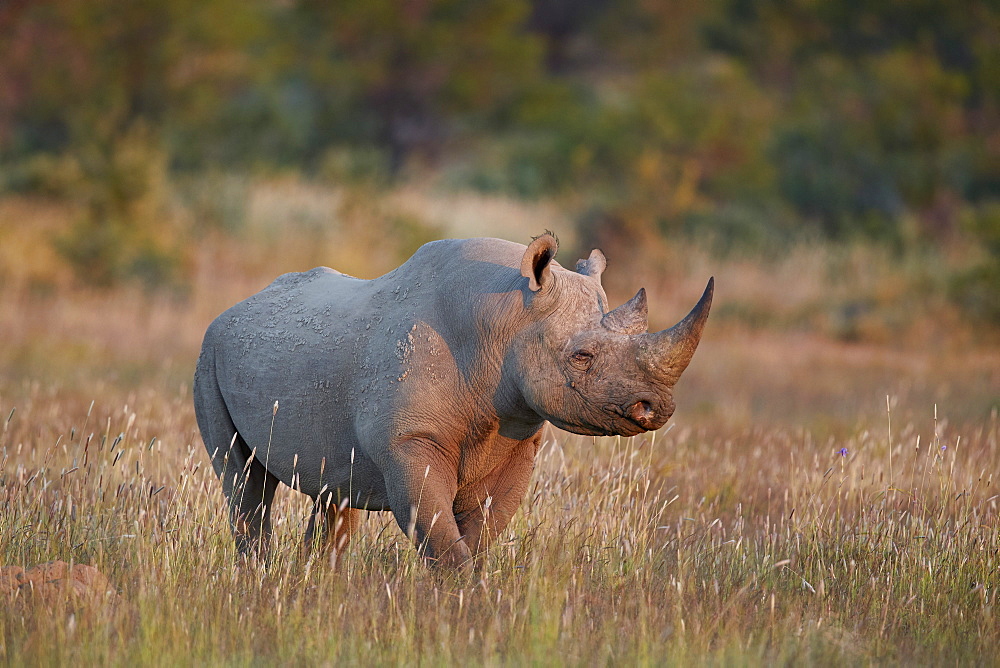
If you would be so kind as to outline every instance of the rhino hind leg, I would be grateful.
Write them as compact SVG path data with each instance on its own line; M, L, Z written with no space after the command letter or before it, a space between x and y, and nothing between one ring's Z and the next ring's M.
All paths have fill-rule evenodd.
M228 505L230 524L238 552L242 555L266 557L272 529L271 522L271 510L278 482L277 478L266 471L263 465L241 437L234 432L220 466L216 467Z
M223 492L228 504L230 525L238 551L242 555L266 556L271 530L271 508L278 481L276 477L267 472L252 450L237 431L215 380L214 366L207 362L202 356L193 386L197 421L215 472L222 482Z
M278 479L267 471L237 434L233 449L240 447L244 463L242 467L238 466L223 478L223 488L229 504L230 522L237 548L241 555L258 556L266 558L272 529L271 520L271 512ZM234 459L239 463L240 457L231 457L230 466Z
M306 547L318 547L322 553L330 552L332 562L338 567L341 558L344 554L351 538L360 526L361 516L361 510L345 507L341 507L327 499L318 498L314 503L314 508L309 520L305 538Z

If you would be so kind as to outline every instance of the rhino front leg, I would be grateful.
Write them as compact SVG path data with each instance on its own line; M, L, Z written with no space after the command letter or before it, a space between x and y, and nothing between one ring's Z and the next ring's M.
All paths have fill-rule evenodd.
M469 563L472 553L460 534L453 511L457 485L457 467L442 457L438 445L423 439L413 439L393 447L394 453L401 456L385 471L386 488L392 510L399 526L413 540L424 559L432 566L451 568L462 567Z
M461 534L475 556L479 557L491 545L507 526L523 500L534 468L534 463L541 441L541 431L536 436L519 444L510 457L480 482L459 493L456 503L456 519ZM481 560L476 566L483 565Z

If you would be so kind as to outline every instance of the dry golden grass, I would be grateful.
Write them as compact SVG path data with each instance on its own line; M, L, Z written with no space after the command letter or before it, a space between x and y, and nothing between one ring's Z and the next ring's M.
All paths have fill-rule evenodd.
M76 605L64 610L9 596L0 619L3 657L12 664L82 661L103 663L378 662L566 663L898 660L973 662L1000 640L994 612L1000 530L992 468L998 460L998 419L959 429L937 422L937 433L904 423L890 439L882 428L820 443L805 431L763 427L714 435L711 428L682 425L653 437L596 440L549 433L525 506L479 576L464 581L426 572L387 514L369 516L338 574L325 561L302 558L299 548L308 506L287 491L278 498L275 561L268 571L236 567L218 486L197 440L187 393L149 390L125 395L105 386L93 408L51 388L36 386L23 394L3 436L0 549L6 563L31 564L55 558L96 565L121 593L117 605Z
M217 313L284 271L307 269L322 251L291 224L275 237L204 235L192 251L192 291L184 299L149 295L128 288L102 293L73 288L41 258L16 278L7 270L0 296L0 564L27 566L54 559L92 564L106 574L119 593L118 603L33 601L15 592L0 601L0 661L8 664L465 663L479 664L850 663L874 662L977 663L995 658L1000 632L995 612L1000 556L997 477L1000 460L1000 351L985 345L969 346L962 331L941 339L936 324L898 343L892 330L851 343L832 341L822 324L755 326L744 314L821 303L828 270L843 260L806 248L770 269L738 261L713 263L695 250L685 252L674 283L646 280L661 326L684 314L710 271L718 276L717 313L693 362L677 389L678 409L671 427L634 439L589 439L550 429L522 510L477 577L463 579L426 571L387 513L369 514L339 573L324 558L299 551L308 511L305 499L284 489L277 500L274 562L268 570L237 566L219 488L196 430L189 381L203 330ZM788 300L766 301L769 272L794 285ZM861 267L843 280L859 285L887 271Z

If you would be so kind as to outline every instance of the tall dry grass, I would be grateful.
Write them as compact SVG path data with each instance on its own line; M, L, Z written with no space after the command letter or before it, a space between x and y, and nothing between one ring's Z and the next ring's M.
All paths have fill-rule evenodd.
M285 234L203 235L194 246L192 292L182 299L125 288L105 293L76 289L42 257L4 274L0 304L0 564L29 565L54 558L92 564L107 574L120 594L117 603L38 600L19 592L0 594L0 660L7 664L350 663L594 664L867 662L976 663L995 660L1000 631L995 614L1000 548L995 478L1000 464L1000 352L986 345L970 346L961 330L948 339L895 338L891 323L878 334L844 339L807 314L823 313L822 287L844 256L814 248L797 251L769 268L739 260L709 262L696 248L684 254L674 282L642 275L663 325L685 313L708 271L718 276L717 308L698 353L677 389L678 410L669 428L634 439L589 439L550 429L521 510L479 574L467 579L426 571L388 513L370 513L338 572L323 557L300 550L309 507L302 497L284 489L276 500L274 560L267 570L237 566L219 486L197 434L190 397L190 377L204 327L222 309L262 287L276 274L317 264L318 239L272 223ZM861 288L887 270L861 263L842 277ZM769 271L785 284L799 277L787 300L767 301ZM18 204L0 205L0 230L9 230Z
M592 439L549 432L525 506L478 576L462 578L425 571L387 513L371 513L337 573L322 555L301 553L301 540L309 506L287 490L277 501L275 558L268 570L237 566L217 482L196 439L187 393L143 393L124 406L107 394L91 407L38 387L5 424L0 472L0 551L6 563L31 564L56 558L98 566L120 590L120 603L52 607L18 594L7 595L0 621L3 659L10 663L217 663L450 662L627 663L764 661L837 663L868 661L975 662L997 647L1000 635L994 612L1000 545L994 468L999 456L997 415L977 427L951 428L939 418L936 431L922 433L911 423L820 443L805 432L758 428L722 436L689 425L634 439Z

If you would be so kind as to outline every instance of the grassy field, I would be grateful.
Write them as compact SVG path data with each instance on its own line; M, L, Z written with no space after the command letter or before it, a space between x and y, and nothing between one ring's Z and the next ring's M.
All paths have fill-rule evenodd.
M669 325L693 303L709 273L717 277L716 307L698 353L676 390L677 412L667 429L631 439L584 438L549 428L527 498L481 574L465 579L426 571L388 513L370 513L340 570L300 549L309 507L299 495L278 491L274 561L268 571L236 566L219 484L211 470L194 421L189 386L201 334L214 315L282 273L324 263L372 276L392 266L394 258L371 253L367 272L345 266L359 251L309 222L267 227L268 212L315 206L316 198L278 190L254 200L262 222L241 235L207 234L191 244L189 290L183 295L150 295L132 287L98 292L74 287L42 240L66 212L29 202L0 202L3 275L0 303L0 564L30 565L55 559L92 564L108 576L119 594L117 602L45 601L18 593L0 594L0 661L6 664L344 664L405 663L538 664L995 663L1000 642L996 603L1000 555L1000 491L1000 350L989 337L971 333L945 305L913 296L906 272L933 272L886 262L877 251L801 247L768 264L745 259L715 260L694 248L672 249L658 273L647 268L634 277L613 257L608 272L620 272L616 302L646 284L655 326ZM401 193L395 206L427 211L416 195ZM37 223L29 232L15 224L27 215ZM461 229L462 221L442 221L441 230ZM559 224L546 214L534 230ZM499 219L510 209L484 206ZM852 294L869 306L858 314Z

